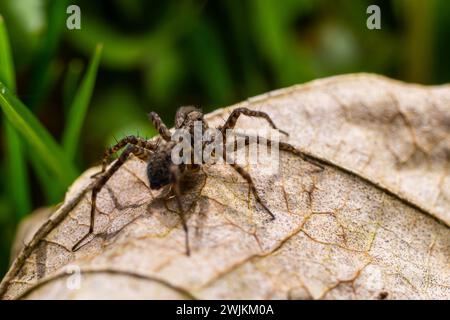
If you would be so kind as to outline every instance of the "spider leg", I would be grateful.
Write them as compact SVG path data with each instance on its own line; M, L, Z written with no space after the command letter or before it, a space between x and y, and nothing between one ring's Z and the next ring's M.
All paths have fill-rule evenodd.
M275 216L271 211L264 203L260 197L258 193L254 183L253 180L248 172L243 168L237 164L233 163L228 164L243 178L246 180L249 185L251 191L254 196L256 201L268 212L270 216L270 220L274 220ZM227 162L227 158L226 154L227 154L226 144L223 144L223 151L221 156L222 156L225 162L226 164ZM249 145L249 141L248 136L245 140L245 145ZM233 150L235 150L237 145L233 145Z
M169 130L157 113L152 111L148 115L149 119L152 123L163 139L167 141L171 141L171 134Z
M272 220L276 219L274 215L270 210L264 203L260 197L254 184L253 180L248 172L246 171L240 166L233 163L229 166L231 166L246 180L250 187L250 189L255 197L256 201L270 214ZM304 160L318 167L320 170L324 170L324 168L319 162L307 155L305 153L288 143L282 142L277 142L279 149L285 151L290 152L300 157ZM275 141L268 139L264 138L268 145L269 146L276 145ZM248 146L250 142L249 136L245 136L245 146ZM227 146L223 145L224 151L222 155L226 163L226 147ZM257 143L261 142L260 141L261 137L257 136ZM236 142L233 146L233 151L237 147Z
M225 123L220 129L222 133L222 135L225 135L227 129L233 129L235 126L238 119L241 115L244 115L252 117L264 118L270 125L273 129L276 129L287 136L289 135L287 132L277 128L277 127L267 113L260 111L251 110L247 108L241 107L243 108L238 108L234 109L228 118Z
M312 164L319 168L321 171L325 169L324 166L310 156L309 156L299 149L288 143L282 142L278 142L280 150L286 151L298 156L303 160ZM270 146L272 144L272 140L267 140Z
M179 215L185 234L185 238L186 256L190 256L189 236L187 223L184 214L184 212L181 200L180 179L180 173L176 165L172 165L171 167L171 171L174 178L173 187L173 189L179 210L180 210Z
M257 202L268 212L270 216L270 220L274 220L275 216L270 210L264 203L260 197L254 184L253 180L248 172L246 171L240 166L236 164L230 164L240 176L246 180L249 185L250 189L254 196Z
M175 128L177 128L178 129L183 127L185 121L188 116L188 114L194 111L199 111L199 109L194 106L181 106L177 111L175 117Z
M97 194L117 170L125 163L131 153L141 159L145 159L149 156L149 151L142 147L135 145L129 145L125 150L120 156L107 171L98 178L93 187L92 192L90 218L89 232L82 238L72 247L72 251L76 251L82 247L80 244L94 232L94 226L95 216L96 202Z
M142 148L150 150L154 150L156 147L156 143L153 141L148 141L142 138L132 135L124 137L120 140L114 145L104 151L102 163L102 170L91 177L94 177L103 174L106 170L108 162L110 156L117 152L127 145L135 145Z
M279 149L293 154L300 157L301 159L314 165L320 169L320 170L324 170L324 166L317 160L307 154L303 151L288 143L279 141L276 142L272 140L268 139L264 137L256 136L257 141L258 145L261 142L261 138L266 143L268 147L278 144ZM250 137L246 135L241 135L237 135L245 138L245 146L248 146L250 143ZM235 141L234 146L234 150L238 149L237 141Z

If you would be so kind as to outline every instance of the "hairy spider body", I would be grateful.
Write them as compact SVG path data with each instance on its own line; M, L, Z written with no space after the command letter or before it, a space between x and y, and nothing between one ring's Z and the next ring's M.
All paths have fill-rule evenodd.
M178 204L179 215L185 234L186 254L190 255L188 227L185 218L181 199L180 178L187 171L199 169L200 164L174 164L171 157L173 149L178 142L172 140L171 133L156 113L152 112L147 115L161 136L156 140L147 140L134 136L127 136L105 151L102 164L102 170L93 176L98 176L92 190L92 197L89 232L75 244L72 250L78 250L86 238L94 232L94 226L97 194L112 176L126 161L131 153L147 162L147 175L151 189L159 189L165 186L170 186ZM177 111L175 119L175 129L186 129L193 137L194 133L194 125L197 121L201 122L204 132L208 127L200 109L188 105L188 107L182 107ZM266 113L245 108L238 108L233 110L224 124L218 128L224 136L227 129L233 129L240 115L262 118L266 120L271 127L287 135L287 133L277 128L271 119ZM247 182L256 200L268 213L272 219L276 218L259 196L256 188L250 175L243 168L236 164L230 164ZM108 161L110 156L126 146L126 148L115 162L107 169ZM300 155L300 151L286 143L280 143L279 148ZM195 143L191 139L191 144Z
M165 144L163 149L150 155L148 160L147 169L147 174L149 182L150 188L156 190L167 185L174 183L175 179L173 176L171 168L173 165L171 158L171 153L172 149L175 144L173 141L169 143ZM184 171L180 164L179 171Z

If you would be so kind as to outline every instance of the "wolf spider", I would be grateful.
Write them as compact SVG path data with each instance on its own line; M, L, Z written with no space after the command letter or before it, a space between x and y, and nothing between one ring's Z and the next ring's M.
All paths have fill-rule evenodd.
M150 120L159 133L161 138L154 140L148 140L132 135L124 137L113 146L104 151L102 170L93 176L98 176L92 189L89 232L73 246L72 251L76 251L83 246L79 245L89 236L94 233L94 224L97 195L111 177L126 161L131 154L147 162L147 172L150 188L154 190L167 186L171 186L179 211L179 215L185 234L186 255L190 256L189 235L181 199L180 179L185 172L198 169L200 165L183 163L178 165L173 164L171 157L172 150L178 142L172 141L170 131L154 111L148 114ZM189 133L193 133L194 123L200 121L205 131L208 127L201 110L195 107L190 106L178 108L175 119L175 129L187 129ZM241 115L266 119L271 127L287 135L287 133L277 128L267 113L243 108L238 108L233 110L223 125L217 128L225 138L226 129L233 129L238 119ZM241 177L246 180L256 200L270 216L271 221L276 218L260 197L250 175L239 165L232 163L231 165ZM287 143L279 142L279 149L292 152L304 158L303 153ZM109 157L126 146L126 148L114 163L107 169ZM250 142L247 138L246 145ZM225 158L225 152L221 155Z

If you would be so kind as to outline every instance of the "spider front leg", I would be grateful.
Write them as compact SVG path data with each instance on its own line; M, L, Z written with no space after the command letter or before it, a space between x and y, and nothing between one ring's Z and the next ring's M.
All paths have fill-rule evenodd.
M186 220L184 216L184 211L181 200L180 179L180 173L179 169L176 165L172 165L170 168L172 176L174 181L172 187L173 185L173 189L179 210L180 210L179 215L185 234L185 239L186 255L190 257L190 252L189 237L188 228Z
M299 149L288 143L283 142L279 142L279 146L280 150L286 151L298 156L303 160L312 164L317 167L321 171L325 170L324 166L317 160L313 159L312 157L307 155L302 151ZM267 140L270 146L273 143L271 142L273 141Z
M246 116L262 118L266 120L270 125L273 129L279 130L282 133L287 136L289 136L289 134L285 131L277 128L277 127L267 113L260 111L251 110L247 108L238 108L234 109L228 118L225 123L220 129L223 136L225 135L227 129L233 129L235 126L238 119L241 115L246 115Z
M237 164L233 163L230 163L230 165L240 176L246 180L249 185L251 191L254 196L256 201L267 211L270 216L270 220L274 220L275 216L271 211L264 203L260 197L258 193L254 183L253 180L248 172L243 168ZM227 156L226 143L225 145L224 143L223 148L222 156L225 162L226 164L227 162ZM246 145L249 143L246 140L247 144ZM234 146L233 144L233 148L234 150Z
M149 150L153 150L157 147L157 143L153 141L148 141L140 137L132 135L124 137L120 140L113 146L105 150L104 155L103 153L102 167L101 171L91 176L95 177L105 172L108 164L109 157L120 150L128 144L133 145Z
M107 182L118 169L125 163L131 153L137 157L144 160L148 157L150 151L142 147L135 145L129 145L120 156L108 170L101 175L95 183L92 190L89 232L82 238L72 247L72 251L76 251L82 247L81 245L87 237L88 238L94 231L94 227L96 204L96 200L98 192L104 187Z
M240 166L236 164L230 164L240 176L246 180L249 185L251 191L254 196L256 201L267 211L270 216L270 220L274 220L275 216L271 211L264 203L260 197L254 184L253 180L250 175L245 169Z
M300 150L288 143L280 142L275 142L269 139L263 138L263 141L270 147L277 145L280 150L286 151L294 154L298 156L305 161L310 163L319 168L320 171L324 170L324 168L318 161L313 159ZM250 189L254 196L257 202L268 212L271 217L271 221L275 219L274 214L270 210L264 203L260 197L254 184L253 180L248 172L246 171L240 166L234 163L231 163L230 166L232 166L240 176L246 180L249 185ZM224 151L222 156L227 164L226 152L227 154L226 145L223 145ZM250 140L248 136L244 139L246 147L250 144ZM257 140L257 143L260 143L262 137L256 136ZM233 145L233 151L237 148L236 141Z
M157 113L152 111L148 115L149 119L152 123L163 139L167 141L171 141L171 134L169 130Z
M326 168L321 164L319 160L315 159L303 151L286 142L276 141L263 137L259 136L255 136L252 138L256 138L256 143L262 143L260 142L266 143L268 147L277 146L280 150L284 151L289 152L299 157L303 160L312 164L317 167L321 172ZM242 137L243 137L245 142L244 146L249 146L250 142L250 137L243 135L236 135ZM233 147L236 151L238 146L236 140Z

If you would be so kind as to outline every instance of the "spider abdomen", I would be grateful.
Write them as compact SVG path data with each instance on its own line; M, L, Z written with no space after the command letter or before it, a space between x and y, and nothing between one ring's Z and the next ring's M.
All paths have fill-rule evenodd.
M172 162L171 157L171 151L161 153L156 153L150 156L147 167L147 174L149 181L151 189L158 189L174 182L173 174L171 171Z

